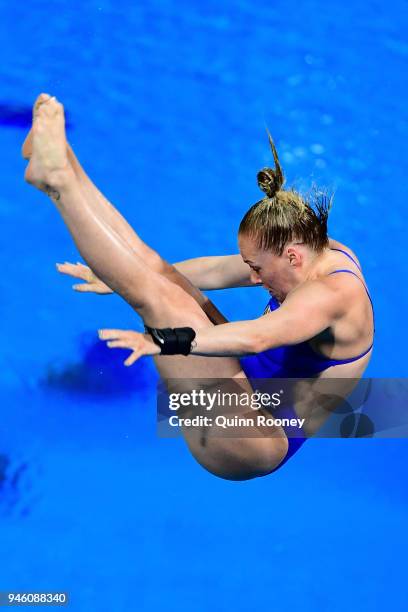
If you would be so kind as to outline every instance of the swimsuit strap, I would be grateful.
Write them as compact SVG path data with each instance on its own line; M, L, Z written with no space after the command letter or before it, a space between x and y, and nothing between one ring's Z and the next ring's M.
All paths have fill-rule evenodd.
M352 274L360 280L364 287L368 297L369 298L373 313L373 320L374 318L374 308L372 300L367 288L365 284L361 278L353 271L346 269L340 269L332 272L327 275L343 272ZM373 342L372 342L369 348L361 354L356 357L350 359L342 360L335 360L338 361L342 361L343 363L347 363L353 361L354 361L364 356L370 351L373 346ZM374 326L374 333L375 331L375 324Z
M356 278L358 278L363 285L371 304L374 313L374 311L373 302L366 286L362 279L353 271L346 269L340 269L332 272L327 275L330 275L342 272L353 274Z
M342 249L336 248L331 248L330 250L336 251L340 252L344 254L358 267L361 272L362 270L360 266L357 262L349 253Z
M356 361L364 356L369 353L373 346L373 341L367 350L355 357L346 359L333 359L330 361L335 362L333 365L341 365L350 363Z

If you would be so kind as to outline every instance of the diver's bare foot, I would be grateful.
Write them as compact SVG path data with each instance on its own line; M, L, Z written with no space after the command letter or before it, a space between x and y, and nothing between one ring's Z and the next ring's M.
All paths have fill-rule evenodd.
M72 171L67 158L67 145L65 133L63 106L53 97L42 94L34 104L32 134L32 151L30 161L25 173L25 180L53 196L68 177ZM31 141L24 143L29 146Z
M32 141L33 137L32 128L31 128L22 146L22 157L27 160L31 159L32 151ZM48 94L40 94L34 104L33 109L33 122L35 117L36 112L41 104L50 99L51 96Z
M26 137L21 149L22 157L27 160L30 160L32 155L33 139L33 133L31 127L30 130ZM80 183L83 178L81 173L78 168L78 164L74 153L69 143L67 141L67 154L68 160L74 171L77 178ZM51 97L47 94L42 94L38 97L34 107L33 118L37 108L44 102Z
M77 178L79 182L83 182L83 177L81 173L78 168L77 160L70 144L67 141L67 154L68 160L74 171ZM32 153L32 130L31 128L22 146L22 157L27 160L30 160Z

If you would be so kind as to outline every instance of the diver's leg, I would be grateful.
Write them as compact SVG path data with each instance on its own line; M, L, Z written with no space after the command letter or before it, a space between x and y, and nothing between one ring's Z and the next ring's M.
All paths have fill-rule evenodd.
M80 164L68 142L67 144L67 158L75 174L88 205L97 217L104 222L105 226L110 226L150 268L165 276L174 283L181 287L192 296L215 324L223 323L227 321L223 315L209 299L182 274L145 243L141 239L121 214L103 195L89 178ZM31 129L22 147L22 154L25 159L30 159L32 154L32 131ZM41 94L36 103L37 107L51 98L48 94Z
M185 319L182 309L185 304L186 292L163 276L146 267L145 263L116 232L102 220L95 216L81 189L76 176L67 158L63 111L62 105L54 99L50 99L37 107L33 125L33 153L26 171L26 180L49 194L62 216L82 256L98 276L141 314L147 324L154 327L165 327L169 314L163 306L163 301L170 300L169 307L177 320L172 325L182 325ZM200 308L194 308L201 321L207 320ZM192 305L197 303L189 296Z
M67 157L70 164L86 197L90 206L106 224L110 225L129 245L152 269L161 272L161 264L162 258L142 241L123 216L119 212L105 197L99 190L84 171L68 142L67 143ZM22 146L22 154L24 158L29 160L32 154L33 138L32 130L31 129ZM41 94L36 103L38 107L52 97L46 94Z
M33 126L33 154L26 172L26 180L49 194L60 212L81 254L98 276L126 300L142 317L147 325L154 327L167 327L190 326L197 330L213 325L195 300L180 287L172 283L165 277L149 269L121 237L115 233L93 214L86 201L73 171L67 160L62 106L53 99L37 108ZM275 426L273 433L274 437L240 438L206 437L205 442L193 430L183 432L192 453L201 464L213 473L226 478L241 479L262 475L277 467L286 454L287 440L283 431ZM250 394L251 390L237 359L222 357L209 358L196 356L157 356L155 361L162 378L205 379L239 379Z

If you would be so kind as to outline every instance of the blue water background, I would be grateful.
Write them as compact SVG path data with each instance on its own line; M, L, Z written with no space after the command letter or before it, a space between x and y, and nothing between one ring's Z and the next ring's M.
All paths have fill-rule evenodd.
M314 181L336 192L329 234L354 249L361 261L376 310L376 344L366 376L406 377L406 312L405 229L407 195L404 163L407 138L406 94L407 26L406 1L345 3L336 1L178 2L37 1L13 4L0 2L1 61L0 97L1 337L0 515L0 590L69 590L74 611L176 610L185 611L272 609L313 610L406 610L407 590L405 575L407 484L407 441L311 441L274 476L245 483L231 483L211 477L195 463L180 440L158 440L155 434L155 372L149 360L138 363L125 375L95 343L95 330L100 327L141 328L138 319L120 298L79 295L70 290L71 282L55 273L55 261L77 261L78 254L59 216L44 196L22 182L25 164L18 153L27 126L27 109L42 90L60 97L69 115L69 138L90 176L149 244L171 261L202 255L236 253L236 229L245 210L260 197L255 178L257 170L271 162L264 125L274 136L289 183L306 190ZM263 309L266 293L253 289L216 292L213 299L230 320L256 317ZM107 361L113 380L99 381Z

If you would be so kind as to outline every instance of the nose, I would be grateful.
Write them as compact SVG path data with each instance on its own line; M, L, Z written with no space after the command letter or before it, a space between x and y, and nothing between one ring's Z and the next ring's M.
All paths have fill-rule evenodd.
M253 284L257 284L261 282L261 279L259 275L256 271L252 270L251 269L250 278L250 279Z

